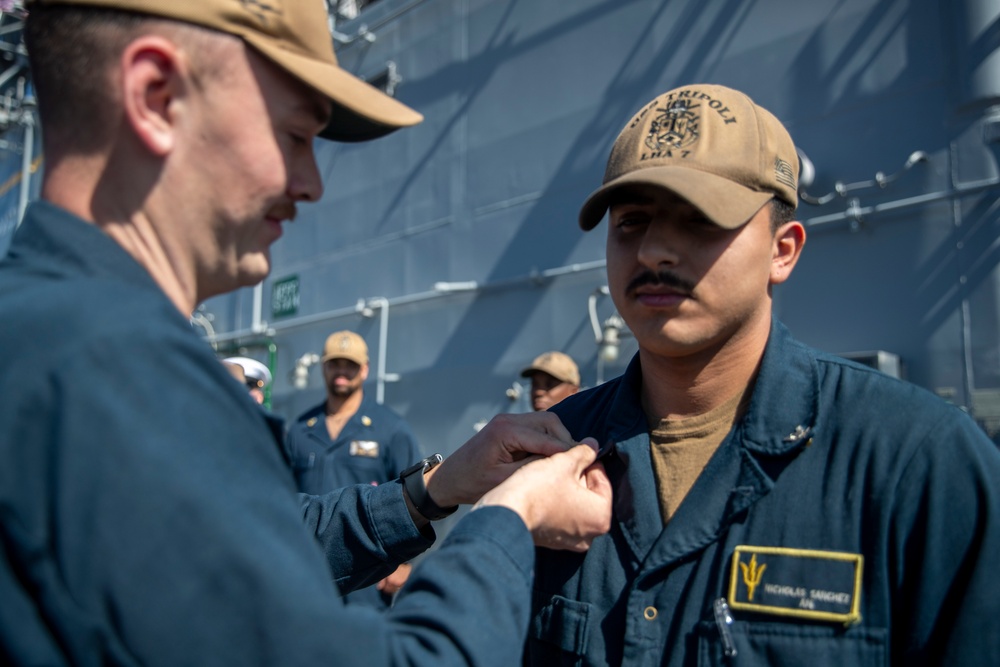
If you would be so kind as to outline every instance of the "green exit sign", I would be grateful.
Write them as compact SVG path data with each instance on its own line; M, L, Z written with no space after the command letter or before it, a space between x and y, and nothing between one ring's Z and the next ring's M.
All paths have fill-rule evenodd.
M272 284L272 300L271 304L272 316L276 318L289 316L297 314L300 300L299 291L299 278L297 275L281 279Z

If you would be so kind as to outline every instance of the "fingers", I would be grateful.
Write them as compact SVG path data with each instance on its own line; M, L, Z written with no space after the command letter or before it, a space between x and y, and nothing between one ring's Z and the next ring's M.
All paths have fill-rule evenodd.
M582 443L575 446L565 454L576 461L578 474L583 475L584 471L596 461L597 451L596 447L592 444L588 443Z
M603 465L601 462L595 462L584 472L584 479L588 490L602 498L610 499L612 496L612 487Z
M551 435L554 438L565 443L572 443L573 440L569 432L557 415L551 412L544 411L542 412L531 413L541 421L541 428Z
M538 454L529 454L525 453L520 456L515 458L512 462L504 465L504 479L518 469L532 462L546 458L546 456ZM562 453L561 451L556 453Z
M588 549L595 538L607 532L610 528L612 491L610 482L601 463L596 461L596 452L593 441L575 446L568 451L539 459L534 465L520 470L505 483L483 499L486 503L506 505L521 515L532 534L536 544L544 547L580 552Z
M572 460L571 464L577 475L581 480L585 479L585 473L588 467L594 464L597 452L596 447L596 441L590 440L595 444L587 443L577 445L567 451L556 451L550 456L566 456ZM524 458L517 460L507 465L508 475L520 468L535 461L543 460L550 457L541 455L528 455ZM601 469L603 473L603 465Z
M445 506L476 502L487 492L501 483L512 474L537 459L568 451L578 445L555 413L537 412L538 413L497 415L477 434L445 460L442 464L425 475L428 492L439 505ZM585 439L587 446L574 456L580 458L576 464L579 474L594 461L596 442L592 439Z
M560 452L565 451L576 444L570 434L561 421L554 413L546 412L537 412L521 415L504 415L511 420L511 428L516 430L515 437L508 439L508 446L512 452L520 451L547 456Z

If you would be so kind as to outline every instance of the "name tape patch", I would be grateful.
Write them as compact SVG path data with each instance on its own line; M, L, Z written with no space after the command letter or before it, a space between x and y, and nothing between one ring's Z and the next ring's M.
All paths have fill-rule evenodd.
M860 621L860 601L863 555L843 552L738 545L734 551L730 577L729 604L732 609L853 624Z
M379 443L375 441L367 441L355 440L350 442L350 448L349 452L351 456L357 456L375 458L379 456Z

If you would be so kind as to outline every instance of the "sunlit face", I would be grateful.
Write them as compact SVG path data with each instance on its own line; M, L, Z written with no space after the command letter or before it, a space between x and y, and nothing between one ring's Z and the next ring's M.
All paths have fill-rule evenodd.
M770 323L770 293L772 258L775 241L770 228L770 206L766 205L743 226L729 231L710 222L693 205L662 189L646 187L629 190L610 209L606 251L609 286L615 305L642 348L658 355L677 358L704 353L712 356L724 344L752 331L766 330Z
M190 97L179 129L176 156L182 167L171 174L176 179L187 179L177 191L185 193L176 203L188 250L194 257L199 299L262 281L270 269L270 246L282 235L281 222L295 218L296 202L318 200L323 190L313 151L313 139L324 126L331 107L326 99L236 40L220 36L227 41L215 58L224 58Z
M323 365L324 380L330 396L346 398L361 388L368 375L368 364L360 365L353 361L341 358L334 358L326 361Z
M560 380L549 374L542 371L535 371L530 375L531 387L531 396L532 406L535 411L542 411L548 409L565 398L576 393L579 389L576 385Z

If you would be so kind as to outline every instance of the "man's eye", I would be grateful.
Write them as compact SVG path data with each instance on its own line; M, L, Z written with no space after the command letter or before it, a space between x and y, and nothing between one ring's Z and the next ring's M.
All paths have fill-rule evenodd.
M634 214L632 215L627 215L621 216L618 220L617 226L621 228L629 228L644 224L648 222L648 217Z

